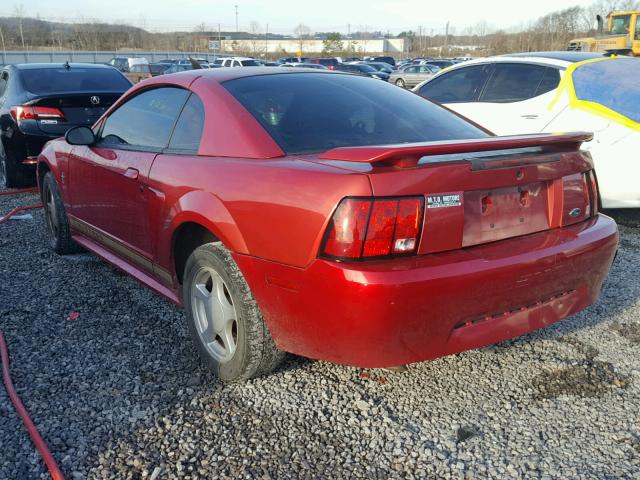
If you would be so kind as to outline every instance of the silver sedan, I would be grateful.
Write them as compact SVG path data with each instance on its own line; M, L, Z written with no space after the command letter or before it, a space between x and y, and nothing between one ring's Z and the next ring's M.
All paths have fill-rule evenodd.
M402 69L394 72L390 76L389 81L402 88L411 88L424 81L431 78L439 69L438 67L427 65L408 65Z

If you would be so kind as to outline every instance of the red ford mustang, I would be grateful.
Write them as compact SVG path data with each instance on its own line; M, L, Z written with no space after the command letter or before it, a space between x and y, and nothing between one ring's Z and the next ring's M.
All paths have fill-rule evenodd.
M59 253L69 253L82 246L131 274L138 280L186 309L189 327L203 359L223 381L243 380L271 371L286 352L362 367L385 367L423 361L504 340L543 327L584 309L596 300L616 252L618 236L614 221L598 213L597 184L590 157L578 149L589 134L572 134L496 137L445 109L402 89L373 79L330 72L249 68L193 71L146 80L129 90L92 128L76 127L63 138L50 142L39 158L38 173L52 248Z

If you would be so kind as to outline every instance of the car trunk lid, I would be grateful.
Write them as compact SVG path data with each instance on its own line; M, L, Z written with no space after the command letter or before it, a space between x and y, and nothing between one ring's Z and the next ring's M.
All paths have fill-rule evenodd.
M57 109L62 113L62 118L39 118L37 121L38 126L41 131L49 135L63 135L69 128L80 125L93 125L112 104L120 97L120 93L106 92L85 92L73 94L50 94L30 101L28 105L36 107L45 107Z
M552 134L498 137L465 141L448 141L406 145L338 148L321 154L318 160L344 168L369 174L374 197L424 195L424 222L418 253L424 254L462 248L533 233L576 223L591 217L595 212L595 197L597 193L590 156L579 150L581 143L591 139L590 133Z

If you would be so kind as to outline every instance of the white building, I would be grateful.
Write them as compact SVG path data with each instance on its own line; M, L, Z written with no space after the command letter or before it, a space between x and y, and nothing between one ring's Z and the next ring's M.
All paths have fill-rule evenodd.
M258 39L221 40L220 44L222 53L244 53L251 52L257 55L264 54L265 50L270 53L294 56L300 50L306 55L313 53L321 54L323 47L323 41L314 39L307 40L289 39ZM343 39L342 43L345 51L351 51L360 56L368 54L400 54L404 51L405 43L403 38L394 38L392 39L381 39L359 40ZM213 36L211 40L217 40Z

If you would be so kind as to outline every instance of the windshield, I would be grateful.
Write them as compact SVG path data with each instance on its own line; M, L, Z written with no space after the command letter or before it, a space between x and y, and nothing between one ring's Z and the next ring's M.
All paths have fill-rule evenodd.
M640 60L632 58L619 58L580 65L573 73L572 77L577 99L586 101L596 102L636 122L640 122Z
M132 84L117 70L109 68L80 68L72 66L68 69L64 68L32 68L21 70L21 76L25 87L30 93L39 94L54 92L114 91L125 92Z
M325 151L336 147L391 144L486 137L488 134L454 114L410 92L390 84L369 78L350 75L324 73L298 73L290 74L253 76L226 81L223 85L262 125L287 154L296 154Z
M629 30L631 15L623 15L621 16L616 16L612 18L611 23L611 27L610 34L629 34Z

